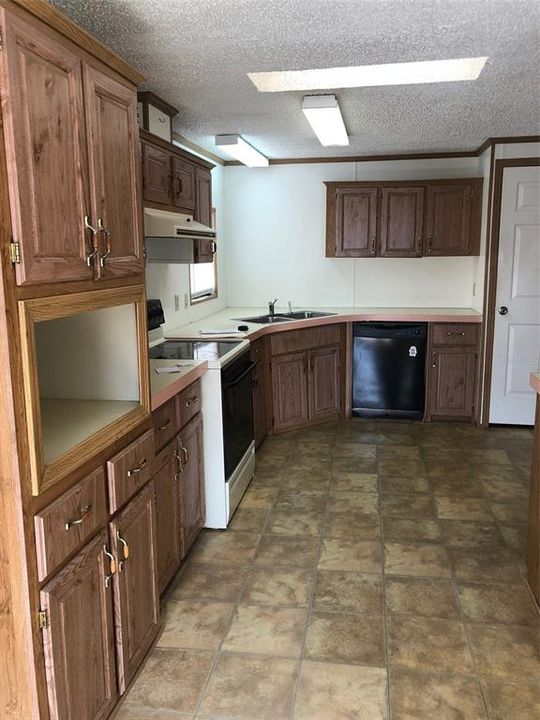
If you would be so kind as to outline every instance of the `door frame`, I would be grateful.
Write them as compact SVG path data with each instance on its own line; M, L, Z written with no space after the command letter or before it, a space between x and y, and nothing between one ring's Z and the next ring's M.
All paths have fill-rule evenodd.
M481 357L483 357L480 372L483 364L483 383L478 383L482 409L480 427L485 428L489 427L489 417L491 401L491 388L496 302L500 227L501 223L501 211L504 171L508 167L527 167L540 166L540 157L534 157L503 159L495 160L495 146L491 148L490 189L488 215L487 242L485 263L484 318L482 325L481 348Z

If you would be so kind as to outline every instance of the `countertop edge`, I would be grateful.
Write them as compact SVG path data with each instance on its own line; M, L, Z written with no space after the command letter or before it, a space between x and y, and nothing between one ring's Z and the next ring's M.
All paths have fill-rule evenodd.
M151 396L151 410L154 411L205 374L208 368L208 363L203 361L191 368L184 374Z
M530 381L530 384L534 391L539 395L540 395L540 372L536 372L538 373L531 373L529 377Z

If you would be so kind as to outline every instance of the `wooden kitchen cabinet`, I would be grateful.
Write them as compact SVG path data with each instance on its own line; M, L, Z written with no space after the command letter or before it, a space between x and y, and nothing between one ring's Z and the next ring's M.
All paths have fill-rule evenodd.
M173 202L175 206L185 209L195 209L195 177L196 173L194 165L189 162L173 156L172 159L172 190Z
M327 241L327 252L333 248L333 257L370 257L376 255L377 229L377 209L378 187L338 187L335 192L334 205L334 217L328 218Z
M272 358L271 368L273 403L273 430L281 430L307 424L309 420L308 407L307 366L307 354L303 352Z
M150 482L110 523L110 532L112 553L117 560L117 571L113 578L115 601L115 622L118 684L120 692L124 692L155 637L159 621L159 602L156 541L156 504L154 483Z
M143 187L143 200L162 204L167 206L171 205L171 157L170 153L150 143L142 141L142 165Z
M461 182L450 185L427 185L426 232L424 242L424 255L437 256L470 255L471 235L471 221L473 189L471 184Z
M164 455L164 463L156 472L154 476L156 499L156 509L157 531L156 539L157 551L158 586L160 594L162 593L178 569L181 559L182 529L180 484L178 470L177 449L177 441L173 440L160 455Z
M379 257L417 257L421 255L422 249L424 205L424 195L425 191L423 187L416 187L384 186L381 191L381 213L380 226Z
M341 374L340 361L340 346L335 346L310 351L308 356L309 360L308 389L309 421L320 421L334 418L340 412L341 398L341 387L340 378Z
M116 677L114 642L112 587L110 579L110 561L103 551L108 549L108 534L103 530L76 555L41 591L40 598L43 615L43 643L50 716L52 720L100 720L107 717L115 704L118 696Z
M178 448L180 456L179 472L182 527L182 559L186 555L205 523L205 500L202 423L201 415L199 414L179 433Z

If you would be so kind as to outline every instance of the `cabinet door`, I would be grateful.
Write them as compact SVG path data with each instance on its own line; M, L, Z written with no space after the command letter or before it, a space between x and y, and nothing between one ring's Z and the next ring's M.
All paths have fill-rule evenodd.
M62 570L40 592L41 607L47 612L47 626L43 631L43 638L50 714L52 720L98 720L108 716L117 699L115 666L112 597L112 587L106 587L106 579L109 573L109 562L104 553L108 540L105 529L97 536Z
M308 361L306 352L273 357L271 365L273 402L273 429L278 430L296 426L302 426L308 422L307 367Z
M453 347L442 347L433 349L431 355L430 380L430 397L429 404L431 416L473 418L476 363L476 352L473 348Z
M251 360L256 363L252 373L252 398L254 429L254 440L256 449L260 445L265 438L267 433L266 424L266 409L262 345L261 341L256 341L251 348Z
M157 533L156 537L157 551L158 585L160 593L164 590L178 569L181 557L181 536L180 495L179 476L177 470L177 461L175 455L177 448L177 443L175 439L164 451L168 456L166 463L155 473L154 478L156 497L156 517Z
M180 469L180 496L182 512L182 525L183 537L182 558L186 555L203 526L205 521L205 500L203 450L202 421L200 414L179 433L179 449L181 458Z
M100 247L98 269L101 276L117 277L142 272L144 268L141 211L140 178L140 151L136 116L137 98L135 88L131 89L92 67L84 65L84 80L86 116L90 172L90 183L93 210L92 217L97 226Z
M16 266L17 284L30 284L91 279L94 270L86 261L92 250L92 234L85 230L85 216L90 216L90 205L87 189L88 170L86 152L81 61L53 31L42 31L0 8L3 41L1 81L2 85L2 106L8 174L8 184L14 240L20 244L21 260Z
M118 680L120 692L124 692L155 636L158 628L159 614L159 597L157 583L156 525L155 510L156 505L154 485L151 481L110 524L111 541L113 553L118 560L118 571L114 577L116 646L118 663Z
M336 257L371 257L376 255L377 229L377 197L378 191L377 187L352 188L344 187L336 189Z
M339 414L341 403L340 360L340 346L335 346L309 351L309 419L314 421L334 417Z
M142 141L143 192L143 199L147 201L159 203L166 205L171 205L171 154Z
M194 219L203 224L209 227L213 226L212 216L211 172L207 169L197 166L195 170L195 184L196 190L195 195L196 201ZM202 263L207 262L212 262L216 249L215 241L202 239L197 242L197 261Z
M173 156L172 160L173 204L177 207L193 210L195 206L195 168L193 164L187 161L181 160L180 158Z
M470 184L461 183L453 185L428 185L427 192L426 231L424 251L424 255L431 256L443 256L466 255L470 253L470 233L472 188Z
M381 218L379 255L385 257L416 257L421 256L423 227L424 197L424 187L390 187L384 186L381 192Z

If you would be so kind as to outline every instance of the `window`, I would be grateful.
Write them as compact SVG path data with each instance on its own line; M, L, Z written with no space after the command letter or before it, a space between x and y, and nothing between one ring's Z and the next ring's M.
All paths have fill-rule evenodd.
M217 252L213 257L213 262L205 263L190 264L189 269L190 293L190 304L194 304L217 297L217 266L216 262ZM216 228L216 211L212 208L212 228Z

